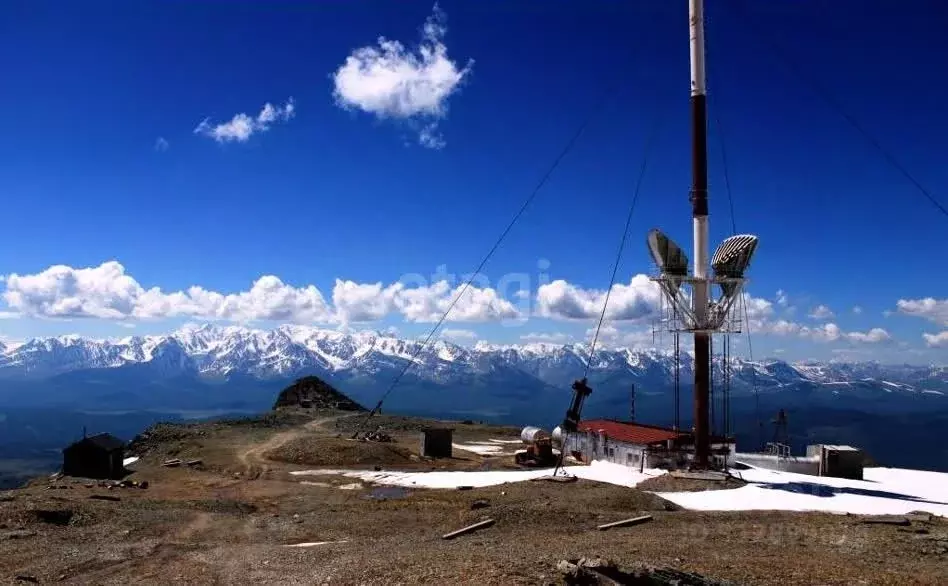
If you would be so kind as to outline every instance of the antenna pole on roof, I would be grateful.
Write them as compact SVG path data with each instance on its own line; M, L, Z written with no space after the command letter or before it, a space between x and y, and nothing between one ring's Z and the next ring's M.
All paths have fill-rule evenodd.
M636 396L635 385L632 383L631 394L630 420L629 421L634 422L636 417L635 414L635 404Z

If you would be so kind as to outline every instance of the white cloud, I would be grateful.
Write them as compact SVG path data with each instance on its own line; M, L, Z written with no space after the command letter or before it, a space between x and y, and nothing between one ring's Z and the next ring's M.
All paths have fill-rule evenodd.
M414 51L408 51L402 43L379 37L377 46L368 46L355 49L333 75L334 88L333 95L338 105L347 109L357 109L374 115L380 119L398 119L412 122L415 127L419 127L419 144L429 148L441 148L445 144L438 131L438 122L446 116L449 97L456 92L462 82L471 72L473 59L462 67L449 58L444 39L447 31L445 13L435 4L432 15L425 22L421 41Z
M747 318L752 320L766 318L774 314L772 303L771 302L761 298L755 298L747 294L745 301L747 313Z
M788 304L788 299L786 293L782 290L777 290L775 298L777 304L785 308Z
M948 329L937 334L932 334L924 333L923 338L928 346L937 348L944 347L948 347Z
M252 117L244 113L238 113L228 122L212 125L209 118L205 118L194 130L194 133L209 137L221 143L230 141L245 142L254 134L267 131L273 123L287 121L295 115L295 103L291 96L283 106L274 106L269 102L264 105L257 117Z
M395 299L395 305L398 310L408 321L419 322L436 322L447 310L450 305L460 293L463 286L451 288L447 281L440 281L429 286L400 289ZM481 288L471 285L455 303L446 321L463 322L477 322L496 321L521 318L520 313L512 303L504 299L492 288Z
M195 286L183 291L166 293L157 288L145 289L132 277L126 274L124 266L116 261L108 261L97 267L76 269L65 265L55 265L35 275L10 275L5 278L6 288L3 297L9 307L29 316L56 318L97 318L117 320L181 317L238 321L271 320L294 322L329 322L332 318L328 306L319 291L313 286L298 288L285 284L276 276L263 276L256 280L248 291L226 295Z
M852 308L852 312L857 315L861 315L863 312L863 308L860 306L855 306Z
M358 284L352 281L345 281L337 279L332 294L333 304L340 319L345 323L377 321L392 312L395 307L395 297L401 289L401 284L396 284L385 287L380 283L370 284Z
M819 320L830 319L834 317L834 313L832 311L828 306L824 305L819 305L810 312L809 316L810 318Z
M924 299L910 300L900 299L897 303L897 310L901 313L917 317L922 317L942 326L948 326L948 299L936 299L929 297Z
M891 336L887 331L881 328L873 328L866 332L850 332L846 334L846 337L853 342L866 343L881 343L891 341Z
M445 280L428 286L409 288L400 283L384 286L380 283L366 284L337 280L333 290L331 306L316 286L294 287L271 275L261 276L247 291L225 294L194 285L184 291L166 292L158 288L145 289L116 261L108 261L99 266L78 269L63 265L54 266L34 275L12 274L4 278L6 289L2 296L14 315L53 318L96 318L116 320L186 317L243 322L265 320L299 323L342 323L377 321L395 311L411 322L436 322L461 292L461 286L452 288ZM485 322L519 318L520 314L512 303L504 299L493 289L470 286L458 300L446 322Z
M442 332L442 337L459 343L470 343L475 341L478 339L478 335L473 331L462 329L444 329Z
M163 152L167 151L170 147L170 143L166 139L162 137L158 137L156 141L153 149L159 152Z
M891 336L887 331L881 328L873 328L866 332L845 332L836 323L828 323L812 327L781 319L776 321L762 320L752 320L752 333L760 333L781 336L796 336L818 342L824 342L849 341L859 343L881 343L891 341Z
M579 320L594 319L600 317L605 299L605 291L582 289L563 280L557 280L539 287L537 294L537 312L540 316L561 319ZM651 281L647 275L640 274L633 277L628 285L622 284L615 284L610 295L606 318L611 321L645 321L658 315L661 293L657 284Z
M520 336L520 340L524 342L531 343L531 342L538 343L565 344L569 342L571 338L567 334L560 332L555 333L530 333Z
M657 341L650 330L637 329L633 330L626 330L618 328L614 325L610 324L604 324L599 333L596 349L600 349L621 348L625 347L630 348L635 348L647 346L650 347L657 345ZM596 327L588 329L585 334L585 340L587 344L591 344L596 333Z

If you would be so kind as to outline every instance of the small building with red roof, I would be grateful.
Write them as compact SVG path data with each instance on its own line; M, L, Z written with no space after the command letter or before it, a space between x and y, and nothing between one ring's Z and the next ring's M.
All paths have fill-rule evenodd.
M694 437L692 432L639 423L605 419L594 419L579 422L577 431L567 435L565 448L568 453L578 460L589 463L594 460L607 461L639 469L652 468L664 468L673 469L686 468L694 453ZM734 439L715 435L711 440L712 457L722 460L734 453Z

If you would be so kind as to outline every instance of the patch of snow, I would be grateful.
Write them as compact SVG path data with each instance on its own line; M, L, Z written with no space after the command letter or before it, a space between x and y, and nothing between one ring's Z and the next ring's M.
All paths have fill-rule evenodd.
M781 472L756 468L745 469L731 471L748 481L748 485L737 489L694 492L660 493L662 497L688 509L710 511L764 510L809 511L871 515L900 515L915 511L923 511L948 518L948 473L927 472L901 469L865 468L863 481Z
M137 457L133 456L134 457L128 457L123 459L123 466L127 467L136 462L141 458Z
M478 443L462 444L452 443L453 448L478 454L487 456L490 455L502 455L505 453L503 447L498 445Z
M348 540L343 540L339 541L332 541L310 542L305 542L301 543L284 545L284 547L305 548L329 544L341 544L348 543Z
M292 475L305 476L338 475L378 484L416 488L454 489L460 486L483 487L515 482L520 482L551 475L553 468L517 471L453 471L415 472L375 471L329 469L293 471ZM629 487L633 487L644 480L666 473L661 470L647 470L643 473L627 467L607 462L595 461L588 466L565 466L559 474L575 476L579 478Z
M361 483L355 482L357 483L352 483L338 486L339 489L344 490L358 490L364 487Z
M488 441L492 443L503 444L518 444L522 443L522 440L512 440L496 439L492 438L488 440Z

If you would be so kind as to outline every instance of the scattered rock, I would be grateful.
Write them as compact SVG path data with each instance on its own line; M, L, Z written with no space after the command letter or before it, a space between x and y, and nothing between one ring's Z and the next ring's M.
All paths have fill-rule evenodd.
M483 508L486 508L490 506L490 502L485 499L478 499L474 501L470 505L471 510L475 510Z
M15 575L15 581L22 582L38 583L39 582L37 578L33 576L29 575Z
M658 568L642 565L630 571L621 569L613 560L597 557L559 561L556 568L563 577L565 583L571 585L611 585L622 584L648 586L726 586L728 583L712 580L699 575L666 568Z
M16 499L16 495L12 493L0 493L0 502L10 502Z

